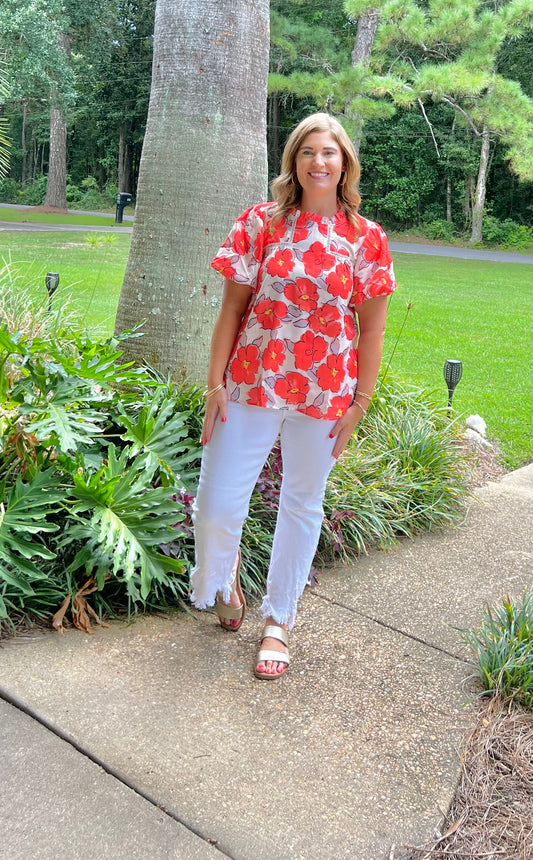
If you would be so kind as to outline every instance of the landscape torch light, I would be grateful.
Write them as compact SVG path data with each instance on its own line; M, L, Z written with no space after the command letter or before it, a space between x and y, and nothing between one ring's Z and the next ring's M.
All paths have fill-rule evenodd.
M444 377L448 390L448 408L451 408L453 395L454 391L462 376L462 361L449 359L445 361L444 368Z
M50 313L52 306L52 297L58 286L60 277L58 273L52 272L48 272L45 277L45 284L48 294L48 309Z

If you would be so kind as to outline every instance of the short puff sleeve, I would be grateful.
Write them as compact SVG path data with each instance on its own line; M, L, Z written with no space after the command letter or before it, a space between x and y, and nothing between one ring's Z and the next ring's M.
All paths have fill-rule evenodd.
M391 294L396 288L392 260L389 250L386 234L378 224L371 222L366 222L361 231L362 241L358 252L356 265L354 273L354 287L350 303L352 307L362 304L365 300L379 296L385 296Z
M234 282L250 286L254 291L257 287L258 275L263 256L263 251L265 224L265 204L260 204L245 211L237 220L233 226L227 238L212 261L211 266L225 278Z

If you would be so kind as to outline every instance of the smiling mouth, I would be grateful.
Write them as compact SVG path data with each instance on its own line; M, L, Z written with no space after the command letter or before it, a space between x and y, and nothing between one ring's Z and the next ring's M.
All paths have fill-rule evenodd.
M313 178L326 178L330 175L328 173L320 172L310 172L309 175Z

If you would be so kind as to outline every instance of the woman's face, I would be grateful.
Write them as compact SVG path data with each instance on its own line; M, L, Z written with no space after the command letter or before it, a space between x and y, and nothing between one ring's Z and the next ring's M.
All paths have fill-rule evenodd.
M296 155L296 172L298 180L302 188L302 203L305 207L305 201L312 203L314 199L322 201L331 198L336 202L337 194L337 186L341 177L344 159L342 149L328 130L323 132L313 132L305 137Z

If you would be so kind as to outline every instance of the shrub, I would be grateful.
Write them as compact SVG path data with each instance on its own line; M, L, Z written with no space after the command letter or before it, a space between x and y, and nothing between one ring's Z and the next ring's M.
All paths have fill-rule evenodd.
M424 224L422 228L423 235L432 240L453 241L457 236L457 231L453 223L443 219L438 219Z
M180 500L187 486L192 485L197 471L198 445L187 437L189 414L178 407L172 386L147 371L120 362L119 338L96 342L77 332L59 332L59 339L10 332L4 324L0 329L0 500L0 623L10 624L17 615L49 617L54 612L58 629L68 608L75 625L87 630L91 619L119 604L131 611L139 605L155 606L181 602L187 591L187 558L167 555L159 548L168 541L175 541L188 530L179 528L187 515ZM96 611L86 600L92 592Z
M533 241L533 229L525 225L519 224L510 219L500 220L491 215L485 214L483 222L483 238L485 242L516 250L524 250L530 247Z
M477 675L480 679L486 693L497 696L502 699L514 701L529 708L533 708L533 592L526 590L520 603L507 596L500 608L487 607L484 613L481 625L477 630L461 630L463 640L471 647L477 662Z

